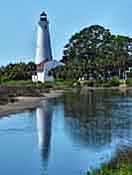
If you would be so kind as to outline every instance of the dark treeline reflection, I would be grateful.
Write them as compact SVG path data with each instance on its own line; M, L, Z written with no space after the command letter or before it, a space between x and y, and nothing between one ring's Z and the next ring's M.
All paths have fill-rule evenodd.
M43 161L42 160L43 164L43 165L46 171L48 165L48 161L50 154L51 135L52 131L51 129L52 125L52 110L49 105L47 100L47 102L44 102L42 106L37 108L36 111L36 116L37 128L38 140L38 144L41 156Z
M77 169L81 161L84 161L81 166L84 168L90 168L91 166L95 168L99 167L103 163L109 161L115 156L117 151L122 150L127 147L123 146L132 146L132 95L131 91L107 90L82 90L78 89L67 92L65 92L63 96L43 102L43 105L42 105L36 109L36 120L37 126L38 144L40 153L42 160L42 175L58 173L61 168L63 173L63 169L68 168L67 172L71 171L73 162L77 167L73 171ZM92 161L96 159L96 162ZM86 162L86 165L82 165ZM72 157L70 161L70 156ZM64 174L69 174L65 172Z
M65 131L69 136L73 142L82 146L92 146L92 148L96 147L95 148L107 145L112 143L113 141L118 143L123 139L130 138L132 126L132 117L130 116L132 111L132 104L130 104L130 99L126 96L128 95L127 91L121 92L122 91L102 90L97 91L93 90L76 90L73 92L69 92L65 94L62 100L64 104L65 124Z

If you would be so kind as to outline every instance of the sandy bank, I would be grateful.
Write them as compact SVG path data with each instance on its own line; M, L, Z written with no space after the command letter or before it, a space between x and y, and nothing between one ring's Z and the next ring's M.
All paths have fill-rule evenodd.
M50 91L50 93L45 93L44 92L43 97L23 97L25 96L16 97L16 99L17 101L13 103L9 103L5 105L0 105L0 117L8 115L13 113L20 112L25 111L23 110L33 109L42 104L41 103L41 102L48 99L53 98L55 98L63 94L63 91L59 90L55 90L57 91Z

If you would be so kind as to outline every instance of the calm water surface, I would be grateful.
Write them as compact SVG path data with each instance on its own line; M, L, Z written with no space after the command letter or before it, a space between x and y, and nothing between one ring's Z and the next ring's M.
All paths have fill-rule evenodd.
M73 175L79 175L83 174L88 170L94 169L100 167L102 163L108 162L115 156L117 151L125 148L126 146L131 148L132 142L132 92L107 91L79 91L66 93L64 96L44 102L40 107L32 111L28 111L0 119L0 174L3 175Z

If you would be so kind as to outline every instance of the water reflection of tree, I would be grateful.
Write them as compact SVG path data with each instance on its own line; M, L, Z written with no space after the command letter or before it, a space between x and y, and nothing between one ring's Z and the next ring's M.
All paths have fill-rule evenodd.
M73 115L74 113L76 117L80 118L81 121L86 120L90 117L96 117L96 115L100 115L100 112L106 112L106 113L108 116L111 111L111 103L106 103L107 98L108 98L112 95L108 92L110 91L104 93L99 91L96 92L92 90L90 91L84 91L72 92L67 95L64 96L65 110L70 114L71 111Z
M80 91L70 93L65 95L63 101L64 99L65 121L65 129L67 133L69 133L70 136L74 142L80 144L84 146L90 145L94 147L101 146L103 146L112 142L113 133L114 131L114 137L118 137L119 135L115 132L119 133L120 131L124 132L121 134L125 137L130 137L129 131L128 130L131 129L131 123L130 119L126 116L125 117L121 119L122 123L119 127L118 124L117 120L121 117L119 115L118 118L114 118L115 114L113 110L116 105L118 105L118 102L122 99L118 99L120 92L116 91L111 92L113 91L108 90L104 91L82 91L78 90ZM127 125L127 131L125 129ZM119 97L122 98L122 96Z

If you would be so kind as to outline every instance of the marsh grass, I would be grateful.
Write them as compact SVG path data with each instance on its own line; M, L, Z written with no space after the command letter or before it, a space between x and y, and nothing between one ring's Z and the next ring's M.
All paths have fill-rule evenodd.
M87 173L87 175L132 175L132 151L129 147L128 149L118 151L116 158L115 158L112 160L111 161L108 165L103 165L100 170L96 170L91 173Z

